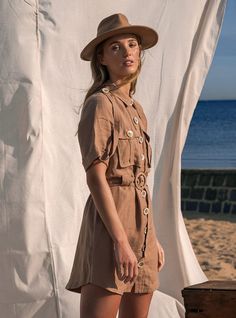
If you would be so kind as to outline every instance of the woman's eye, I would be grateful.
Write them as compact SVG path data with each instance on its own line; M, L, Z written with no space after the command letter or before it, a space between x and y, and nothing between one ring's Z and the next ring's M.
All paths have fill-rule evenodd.
M112 48L113 51L118 51L119 49L119 45L113 45Z
M132 47L133 47L137 46L137 42L130 42L129 46Z

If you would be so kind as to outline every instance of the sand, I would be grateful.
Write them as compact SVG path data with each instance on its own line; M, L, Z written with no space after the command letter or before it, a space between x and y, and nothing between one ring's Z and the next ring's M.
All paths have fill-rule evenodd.
M224 218L224 216L206 215L199 213L188 217L184 214L184 219L192 244L192 245L201 267L209 280L236 280L236 218L235 216Z

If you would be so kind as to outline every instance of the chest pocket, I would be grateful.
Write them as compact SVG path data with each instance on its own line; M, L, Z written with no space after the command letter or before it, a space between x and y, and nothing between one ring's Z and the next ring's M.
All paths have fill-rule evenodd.
M136 136L137 133L133 131L133 136L129 137L126 130L121 130L119 134L118 141L117 149L118 153L118 159L120 167L123 168L130 166L136 165L137 166L141 166L140 161L138 158L137 153L137 140L138 136Z

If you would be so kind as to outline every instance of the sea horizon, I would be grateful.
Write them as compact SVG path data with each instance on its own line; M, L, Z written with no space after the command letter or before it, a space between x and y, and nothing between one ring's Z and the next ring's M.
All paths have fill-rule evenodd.
M228 99L230 100L199 100L195 109L190 125L185 145L183 150L181 162L182 168L204 168L208 169L217 168L221 169L226 168L236 168L236 100Z

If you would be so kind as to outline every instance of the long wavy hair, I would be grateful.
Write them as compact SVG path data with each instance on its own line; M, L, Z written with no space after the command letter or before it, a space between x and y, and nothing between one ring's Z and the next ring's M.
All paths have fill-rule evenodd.
M90 64L92 75L93 83L86 93L84 100L80 107L79 111L84 107L85 103L86 100L93 94L99 91L110 78L109 73L106 66L101 64L100 61L99 56L103 55L103 50L104 44L106 40L105 40L98 45L94 51ZM132 35L137 39L140 51L139 54L140 55L139 64L137 69L136 72L124 78L121 83L117 87L123 86L125 84L130 83L130 93L129 91L130 96L134 94L136 89L137 79L141 70L143 59L144 53L141 46L141 42L140 38L136 35ZM78 129L76 133L77 135L78 133Z

